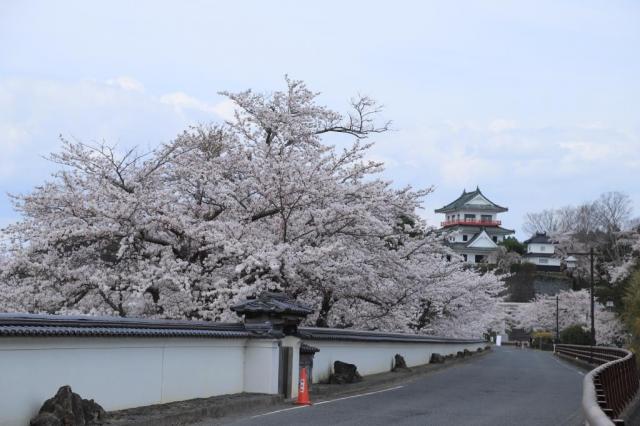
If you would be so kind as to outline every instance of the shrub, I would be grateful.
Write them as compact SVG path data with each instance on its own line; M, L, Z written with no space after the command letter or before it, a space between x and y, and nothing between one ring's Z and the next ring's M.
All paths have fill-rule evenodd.
M591 337L589 332L583 328L583 326L579 324L575 324L563 329L560 333L560 341L565 344L588 345L591 343Z
M553 345L554 338L554 334L550 332L542 331L532 333L532 345L531 343L532 348L539 348L543 349L548 350L552 349Z
M517 253L521 255L526 252L526 245L520 242L514 237L506 237L500 245L504 246L508 252L513 252Z
M640 269L634 272L629 279L623 300L624 306L623 318L626 326L630 333L630 348L636 353L640 353Z

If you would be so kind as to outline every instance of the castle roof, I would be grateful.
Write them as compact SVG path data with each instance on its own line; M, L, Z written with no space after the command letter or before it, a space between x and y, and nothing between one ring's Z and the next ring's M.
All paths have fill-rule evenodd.
M536 234L527 240L524 241L524 244L529 244L533 243L542 244L553 244L553 241L547 236L546 232L536 232Z
M437 213L447 213L462 210L475 210L495 212L505 212L509 209L496 204L488 199L480 190L478 186L475 191L467 192L464 189L462 194L454 201L434 211Z

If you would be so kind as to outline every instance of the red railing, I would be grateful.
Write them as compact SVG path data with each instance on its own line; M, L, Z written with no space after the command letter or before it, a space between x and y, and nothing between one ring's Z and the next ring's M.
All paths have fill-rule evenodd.
M477 226L500 226L502 221L496 220L487 220L465 219L456 219L458 220L453 220L441 222L441 227L446 227L458 225Z

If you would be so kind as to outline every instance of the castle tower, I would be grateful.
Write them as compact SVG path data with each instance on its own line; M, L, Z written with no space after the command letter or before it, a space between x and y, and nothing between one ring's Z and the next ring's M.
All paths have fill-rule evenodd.
M509 210L492 202L477 187L475 191L469 192L464 191L456 200L441 208L435 210L436 213L441 213L445 214L445 220L441 224L441 230L449 232L448 243L453 250L462 255L465 261L469 263L495 263L498 250L498 244L503 241L506 236L514 234L513 230L502 228L501 221L497 218L499 214Z

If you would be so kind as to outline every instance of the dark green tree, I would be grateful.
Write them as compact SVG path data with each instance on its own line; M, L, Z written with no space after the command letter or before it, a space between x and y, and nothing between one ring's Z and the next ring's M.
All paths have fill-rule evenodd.
M517 253L521 255L525 253L526 249L525 245L517 240L517 238L508 236L500 244L506 248L507 252L513 252Z
M591 340L589 331L585 330L582 325L575 324L563 329L560 333L560 339L561 343L566 344L589 345Z

